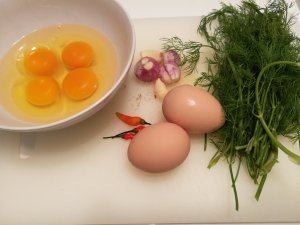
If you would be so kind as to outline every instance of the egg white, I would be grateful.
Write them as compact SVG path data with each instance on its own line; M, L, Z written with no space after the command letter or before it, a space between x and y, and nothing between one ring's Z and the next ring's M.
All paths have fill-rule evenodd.
M58 120L63 119L80 111L93 103L103 95L112 85L116 77L117 65L117 56L113 45L104 35L89 27L83 25L73 24L63 24L61 25L53 25L33 32L24 37L14 44L0 62L0 92L0 102L8 112L17 117L30 122L39 123L53 122ZM60 98L53 104L49 106L43 107L34 106L27 101L25 95L25 89L27 82L33 77L25 70L23 61L25 54L33 48L38 47L44 47L50 49L56 54L59 64L56 71L52 76L57 80L61 89L61 84L68 70L63 64L61 58L61 54L63 47L73 41L83 41L88 43L92 46L94 53L94 61L90 68L97 74L99 85L95 93L87 99L80 101L75 101L66 97L60 88Z

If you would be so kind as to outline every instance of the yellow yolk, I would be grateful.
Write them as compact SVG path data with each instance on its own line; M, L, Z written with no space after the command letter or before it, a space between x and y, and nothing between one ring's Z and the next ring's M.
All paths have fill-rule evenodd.
M36 48L29 52L24 58L24 65L27 71L32 74L37 75L50 75L54 73L57 67L58 62L56 57L54 53L51 51L45 48Z
M47 76L40 76L34 78L27 84L25 92L27 100L32 104L38 106L45 106L49 105L53 103L58 99L59 95L59 87L55 79L52 78Z
M93 94L96 90L98 86L98 80L96 75L91 69L83 68L79 68L69 72L64 79L62 85L63 90L66 95L70 98L74 100L82 100L87 98Z
M62 52L62 59L64 63L69 69L73 69L83 67L87 67L91 65L93 61L94 57L93 51L92 47L88 44L84 42L80 41L76 41L71 43L64 47L63 51Z
M105 35L92 28L77 24L55 24L34 31L14 43L0 59L0 101L4 111L19 119L33 123L42 124L56 122L65 119L78 113L90 107L102 98L110 89L116 81L119 65L118 56L115 47ZM70 71L80 69L78 68L71 68L65 65L62 59L62 53L69 43L72 48L81 45L76 42L83 43L87 43L92 49L92 60L85 65L91 64L87 67L79 67L91 70L94 75L86 75L82 79L82 85L76 86L76 81L81 80L70 75L71 78L66 78L65 84L63 89L63 80ZM52 78L50 82L48 78Z

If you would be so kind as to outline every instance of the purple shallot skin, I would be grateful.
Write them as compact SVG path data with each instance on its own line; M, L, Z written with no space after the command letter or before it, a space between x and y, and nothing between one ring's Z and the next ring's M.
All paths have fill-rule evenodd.
M134 71L136 77L141 80L145 82L151 82L155 80L159 77L160 67L159 62L153 58L151 57L144 57L140 59L135 66Z

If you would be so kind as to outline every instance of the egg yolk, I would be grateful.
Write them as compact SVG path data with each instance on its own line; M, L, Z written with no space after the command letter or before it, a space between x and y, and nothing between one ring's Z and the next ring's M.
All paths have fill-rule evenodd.
M30 81L29 82L26 87L26 97L28 101L32 104L36 106L45 106L49 105L53 103L58 99L59 95L59 87L57 81L51 77L47 76L39 76L34 78Z
M54 73L57 67L58 62L56 57L54 53L48 49L46 48L35 48L27 54L25 55L24 60L24 65L27 71L32 74L37 75L50 75Z
M82 100L87 98L93 94L96 90L98 86L98 80L96 75L91 69L85 68L79 68L69 72L64 79L62 85L63 90L66 95L70 98L74 100Z
M62 52L62 59L64 63L69 69L73 69L83 67L87 67L91 65L93 61L94 57L93 50L91 46L85 42L78 41L76 42L72 42L66 46L64 48Z

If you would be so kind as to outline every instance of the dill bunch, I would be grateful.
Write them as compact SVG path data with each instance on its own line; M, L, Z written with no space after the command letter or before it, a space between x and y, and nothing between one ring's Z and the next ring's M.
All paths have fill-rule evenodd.
M208 45L197 44L199 53L201 48L209 46L215 51L212 58L207 60L209 69L196 80L195 85L206 85L212 90L214 95L218 98L224 109L226 122L222 128L210 135L210 139L218 149L209 164L209 168L215 165L221 158L225 158L228 163L237 210L239 206L236 184L241 164L245 162L250 176L258 187L255 197L258 201L269 172L278 161L278 149L280 149L296 162L300 164L300 156L291 151L278 141L277 136L284 135L294 142L299 141L300 132L300 39L293 33L291 28L295 22L294 17L289 17L288 10L291 6L283 0L277 0L269 1L265 7L260 7L252 0L245 0L238 6L229 5L222 3L221 9L213 11L202 19L197 31L206 38ZM178 46L172 45L171 38L164 40L163 48L175 50ZM185 58L193 58L192 64L186 61L191 71L199 57L194 55ZM179 52L184 52L186 49L178 48ZM187 44L188 47L195 48Z

